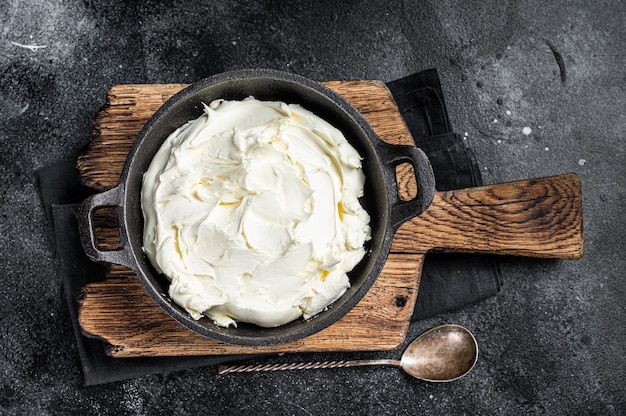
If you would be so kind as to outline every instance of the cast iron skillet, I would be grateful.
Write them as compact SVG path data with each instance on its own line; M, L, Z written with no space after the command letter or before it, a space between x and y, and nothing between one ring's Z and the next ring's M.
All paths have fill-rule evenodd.
M136 272L151 297L171 316L190 329L204 336L229 344L258 346L286 343L314 334L340 319L364 296L378 276L387 258L395 232L402 223L424 211L432 200L435 188L433 172L427 157L420 149L410 146L389 145L379 139L360 113L339 95L318 83L290 73L262 69L235 71L216 75L194 84L176 94L161 107L141 130L127 158L118 185L113 189L89 197L82 204L79 217L81 240L87 254L92 260L125 265ZM262 328L251 324L239 323L237 328L220 328L207 318L195 320L183 309L170 300L168 293L169 281L165 276L157 273L142 250L143 222L140 199L142 177L158 149L170 133L186 122L202 115L202 102L209 103L215 99L241 100L249 96L262 100L274 100L300 104L340 129L363 158L363 167L366 180L364 195L361 202L371 217L372 239L368 244L366 256L349 275L351 286L342 297L318 315L308 320L299 319L275 328ZM115 207L118 215L121 241L119 250L104 251L97 246L92 214L99 207ZM395 171L396 165L409 162L413 166L418 186L417 196L412 201L402 201L398 194Z

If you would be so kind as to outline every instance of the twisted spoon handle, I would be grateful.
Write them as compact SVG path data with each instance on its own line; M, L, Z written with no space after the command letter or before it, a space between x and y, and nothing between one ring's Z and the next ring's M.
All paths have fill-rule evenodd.
M224 374L240 372L282 371L289 370L300 370L315 369L336 368L362 366L370 366L383 365L401 367L400 360L384 359L378 359L376 360L351 360L333 361L311 362L275 364L259 365L220 365L218 368L218 374Z

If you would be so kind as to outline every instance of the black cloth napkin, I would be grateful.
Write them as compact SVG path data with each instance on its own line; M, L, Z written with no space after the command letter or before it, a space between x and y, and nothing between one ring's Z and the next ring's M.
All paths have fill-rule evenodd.
M57 254L63 278L64 290L69 308L86 387L153 374L216 364L249 356L164 357L146 358L113 358L105 354L103 342L84 336L77 320L79 301L82 288L88 283L104 278L104 269L86 258L79 239L76 215L78 204L93 191L80 185L75 160L39 169L38 174L40 192L56 242ZM387 84L391 91L418 147L422 148L430 159L435 175L438 190L455 189L483 184L472 151L466 147L461 137L453 133L448 117L437 71L432 69ZM453 310L496 294L500 288L500 275L494 257L471 255L449 254L434 255L428 254L424 264L416 308L412 320L417 320L440 313Z
M483 184L479 168L472 150L468 148L460 135L453 133L437 71L431 69L405 77L387 84L413 137L415 144L425 152L431 163L435 177L436 189L440 191L478 186ZM500 290L502 283L496 257L471 254L428 254L424 260L417 302L412 320L418 320L444 312L454 310L494 295Z
M82 369L84 385L91 386L158 373L162 373L215 364L244 357L240 356L164 357L144 358L112 358L106 354L102 341L84 336L78 323L78 311L82 288L89 283L104 279L104 268L88 259L85 254L80 241L76 214L80 203L92 191L80 185L75 160L47 167L38 171L40 191L56 241L56 248L64 284L64 293L68 304Z

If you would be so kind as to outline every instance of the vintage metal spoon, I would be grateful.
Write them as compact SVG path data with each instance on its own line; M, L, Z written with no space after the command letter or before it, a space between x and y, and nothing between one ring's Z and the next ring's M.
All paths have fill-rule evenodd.
M472 333L464 327L453 324L447 324L433 328L419 336L407 347L400 360L386 359L331 361L259 365L219 365L217 374L226 374L236 372L248 372L330 368L383 365L399 367L413 377L430 382L445 382L457 380L469 372L476 363L478 356L478 350L477 343Z

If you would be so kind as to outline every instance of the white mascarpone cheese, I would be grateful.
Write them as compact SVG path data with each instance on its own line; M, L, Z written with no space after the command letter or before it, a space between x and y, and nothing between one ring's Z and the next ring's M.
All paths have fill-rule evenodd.
M241 101L216 100L204 108L204 114L174 131L158 151L143 178L141 201L145 221L144 234L144 250L155 268L170 279L169 296L198 320L204 314L220 326L236 325L237 321L253 323L265 327L279 326L302 316L306 319L319 313L341 296L350 285L347 273L365 256L364 244L370 237L369 216L357 200L363 193L365 179L361 167L361 157L338 129L302 107L278 102L259 101L251 97Z

